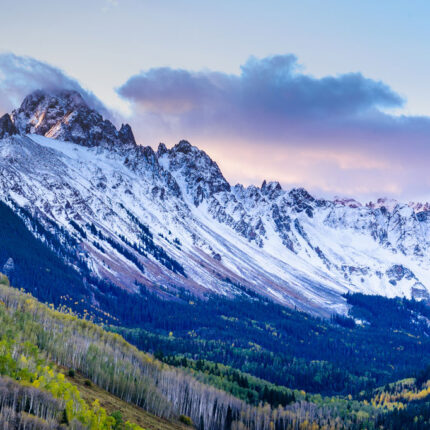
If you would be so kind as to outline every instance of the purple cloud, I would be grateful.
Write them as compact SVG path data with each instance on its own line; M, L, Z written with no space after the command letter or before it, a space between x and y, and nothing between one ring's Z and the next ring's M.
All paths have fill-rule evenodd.
M213 72L193 72L168 68L150 69L132 77L118 89L118 94L131 101L146 112L183 115L193 111L193 115L219 117L224 110L233 115L232 120L253 118L255 114L287 120L300 118L323 119L340 116L345 117L366 112L373 109L399 107L403 104L402 98L383 83L368 79L357 73L353 73L319 79L301 73L295 55L287 55L264 58L260 60L252 57L241 69L241 75L231 75Z
M328 195L345 194L363 198L385 195L389 195L430 200L430 178L427 173L430 154L430 117L398 116L387 113L390 109L402 107L405 101L386 84L365 77L358 72L318 78L305 74L293 54L260 59L252 58L245 63L238 75L209 71L196 72L167 68L156 68L134 75L118 89L118 93L131 104L134 113L130 121L140 143L154 145L161 141L172 144L184 138L208 151L219 163L227 177L233 182L257 183L265 179L279 180L286 186L304 186L317 193ZM29 57L22 57L11 54L0 54L0 113L10 111L17 106L28 93L36 89L72 89L80 92L88 104L110 119L116 119L94 95L59 69Z

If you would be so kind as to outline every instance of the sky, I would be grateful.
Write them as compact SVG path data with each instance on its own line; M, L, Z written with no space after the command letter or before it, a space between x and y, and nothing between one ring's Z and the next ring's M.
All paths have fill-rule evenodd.
M162 141L171 146L183 138L203 149L217 162L230 183L259 184L264 180L277 180L286 188L302 186L317 195L354 197L362 201L384 196L407 200L430 200L430 176L427 169L430 156L430 29L430 1L364 0L357 2L342 0L245 0L216 1L174 0L76 0L72 2L17 0L13 2L0 0L0 113L12 110L29 91L38 88L69 87L83 92L90 104L117 123L130 122L139 143L155 147Z

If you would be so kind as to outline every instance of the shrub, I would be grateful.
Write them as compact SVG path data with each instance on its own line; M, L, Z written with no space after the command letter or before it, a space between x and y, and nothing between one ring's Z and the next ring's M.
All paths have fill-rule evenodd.
M8 277L0 273L0 283L1 285L5 285L10 286Z
M118 411L111 412L113 413L109 416L115 419L115 424L113 428L116 430L118 429L122 429L123 427L124 422L121 411L117 410Z
M193 425L193 423L190 417L189 417L185 415L180 415L179 420L181 422L184 424L191 426Z

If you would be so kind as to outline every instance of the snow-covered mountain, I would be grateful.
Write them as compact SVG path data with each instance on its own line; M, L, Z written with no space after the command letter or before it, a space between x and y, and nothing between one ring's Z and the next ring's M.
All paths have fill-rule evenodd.
M426 204L403 204L382 199L364 206L354 200L332 200L316 199L303 189L283 190L278 182L265 182L260 186L229 185L214 161L204 152L184 140L170 149L161 143L156 151L136 144L131 128L124 124L118 131L114 125L88 106L78 93L71 91L37 92L26 97L20 108L0 119L0 198L19 214L30 213L67 245L67 237L74 237L79 243L75 258L85 263L94 274L130 291L138 292L141 284L166 295L184 287L200 296L210 292L231 296L256 292L284 304L325 315L346 310L343 294L349 291L394 296L402 296L428 299L430 288L430 207Z

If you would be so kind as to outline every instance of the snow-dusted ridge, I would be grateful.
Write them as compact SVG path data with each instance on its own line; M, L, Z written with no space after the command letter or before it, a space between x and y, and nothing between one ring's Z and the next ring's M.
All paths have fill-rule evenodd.
M428 299L430 286L430 209L428 204L409 204L380 200L374 204L362 205L354 200L338 199L331 201L314 198L303 189L283 190L277 182L263 183L261 187L231 186L224 178L216 163L204 152L184 141L168 149L161 143L157 151L136 145L130 126L124 124L119 130L88 107L77 93L66 91L47 93L38 91L27 97L20 108L0 120L0 198L12 207L24 207L48 225L48 220L65 229L80 242L78 253L95 274L131 291L138 291L138 283L153 288L173 291L180 286L200 295L210 292L231 296L250 289L281 303L325 315L346 310L343 294L351 290L391 297L402 296Z

